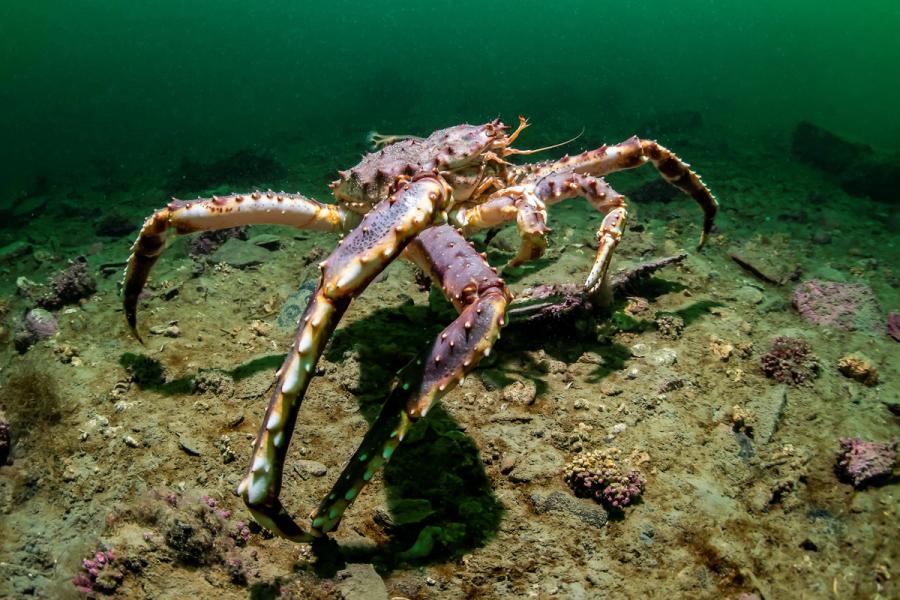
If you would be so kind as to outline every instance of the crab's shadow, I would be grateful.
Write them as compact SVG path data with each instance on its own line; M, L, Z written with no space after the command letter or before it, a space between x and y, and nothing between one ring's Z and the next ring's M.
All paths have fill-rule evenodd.
M437 405L427 417L417 422L385 468L384 477L389 514L374 518L389 540L374 548L323 542L317 548L317 573L329 577L346 562L373 562L385 573L399 565L437 563L453 559L484 545L497 534L504 510L483 467L478 447L451 414ZM325 355L328 360L339 364L353 356L358 361L360 370L356 393L363 416L371 423L376 418L397 371L428 349L443 327L459 315L437 290L432 289L428 305L405 304L380 309L337 331ZM485 384L501 387L517 379L530 379L535 385L538 397L548 392L546 367L534 357L537 349L553 359L572 363L589 347L605 359L590 376L596 381L623 367L629 351L620 345L610 342L598 344L596 337L584 336L585 329L559 324L541 331L530 325L510 323L490 361L482 361L479 370ZM604 318L604 314L595 314L590 319Z
M368 561L377 564L382 571L389 571L400 563L424 563L443 562L482 546L497 533L504 509L496 497L475 443L452 416L439 405L415 424L383 470L389 515L381 513L374 521L385 533L387 541L372 549L348 545L322 544L317 547L319 575L328 576L345 562ZM417 306L409 302L400 306L380 309L337 331L325 355L328 360L339 364L352 355L358 360L360 370L356 393L362 415L371 423L377 416L398 371L428 348L442 327L456 315L450 306L451 315L444 315L443 307L436 312L428 306Z

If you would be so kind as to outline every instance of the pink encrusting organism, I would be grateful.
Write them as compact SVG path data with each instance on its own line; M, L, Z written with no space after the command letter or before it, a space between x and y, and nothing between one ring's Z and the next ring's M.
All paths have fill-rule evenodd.
M792 303L804 319L816 325L832 327L846 331L865 330L884 330L880 307L872 289L868 285L833 282L811 279L798 285L793 294Z
M118 588L125 576L124 570L119 566L116 556L110 551L96 551L92 557L83 559L82 564L84 572L78 574L71 580L78 592L92 597L96 590L104 594L111 594Z
M848 480L857 488L863 487L871 483L889 478L892 474L897 461L897 453L898 443L896 439L890 442L874 442L866 441L860 438L842 438L840 442L841 450L838 455L836 468L839 475Z

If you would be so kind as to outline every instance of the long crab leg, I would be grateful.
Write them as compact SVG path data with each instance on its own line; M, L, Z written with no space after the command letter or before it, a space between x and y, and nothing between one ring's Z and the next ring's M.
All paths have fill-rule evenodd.
M320 282L301 320L293 343L278 373L278 378L252 452L251 463L237 490L259 523L280 536L297 541L309 541L322 534L316 528L309 532L302 529L287 512L279 500L285 458L302 399L326 343L349 304L404 248L419 232L431 225L435 213L442 210L449 197L449 191L444 182L430 175L409 182L399 181L400 189L388 199L379 203L321 264L322 273Z
M290 194L257 191L247 194L235 194L195 200L175 200L156 212L146 220L131 250L124 277L123 292L124 310L129 327L139 341L136 324L138 299L152 268L163 251L168 230L172 229L179 234L254 224L281 224L300 228L334 232L349 229L358 222L358 216L336 205L324 204L297 194Z
M399 380L363 441L334 486L313 515L313 529L325 533L337 526L345 510L375 473L391 456L413 423L426 415L435 402L455 387L489 353L505 322L505 312L510 296L503 282L486 262L454 228L444 225L431 228L419 234L404 254L431 275L460 313L456 320L441 332L426 355L416 360L398 374Z
M566 156L558 161L542 164L530 171L528 177L532 182L555 173L568 171L600 177L613 172L637 167L647 162L651 162L664 179L690 196L699 204L704 213L704 221L698 248L702 248L711 230L718 207L717 201L698 175L690 169L689 165L668 149L652 140L646 140L633 136L624 142L609 146L605 145L597 149L588 151L575 156Z

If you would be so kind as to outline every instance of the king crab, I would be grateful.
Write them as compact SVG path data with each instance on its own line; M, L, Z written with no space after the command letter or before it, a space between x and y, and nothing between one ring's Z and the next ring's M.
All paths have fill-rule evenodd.
M164 246L167 230L184 233L254 224L281 224L299 228L346 233L335 249L320 265L321 276L281 368L253 449L251 463L237 490L256 520L272 532L297 542L311 542L336 528L344 512L380 466L388 460L414 422L427 414L437 401L465 378L498 340L512 296L494 268L465 239L471 233L515 220L522 241L511 267L540 257L546 248L547 206L575 197L585 197L603 216L597 235L599 247L583 288L588 295L601 291L613 252L623 233L627 213L624 199L601 178L606 174L651 162L665 179L698 202L704 213L700 247L710 232L717 209L717 201L696 174L672 152L653 141L635 138L553 161L516 165L504 159L539 151L514 149L511 145L528 124L522 117L512 134L498 119L481 125L459 125L439 130L424 138L372 135L376 147L380 147L330 185L337 203L327 205L298 194L255 192L184 201L175 200L146 220L132 248L124 280L124 311L132 332L137 338L136 315L139 296ZM380 413L328 495L312 514L311 529L305 530L287 513L279 498L286 455L303 397L324 347L350 303L392 261L402 255L429 274L460 314L437 338L428 352L400 371L398 383L388 395Z

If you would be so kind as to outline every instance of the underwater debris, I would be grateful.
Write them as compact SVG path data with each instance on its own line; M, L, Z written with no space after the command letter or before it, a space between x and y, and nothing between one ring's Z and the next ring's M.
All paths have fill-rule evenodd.
M868 331L879 330L882 326L880 307L874 293L870 287L864 284L854 284L834 282L811 279L800 284L796 287L791 301L804 320L819 326L827 326L847 331L863 330Z
M96 292L97 287L96 282L88 271L87 260L83 257L77 257L69 267L59 273L50 283L50 292L44 297L38 300L38 305L42 308L52 310L58 309L65 305L77 303L81 300L90 296Z
M761 369L766 376L779 382L791 385L798 385L808 381L818 376L819 366L812 353L810 344L802 339L780 336L773 340L769 351L763 354L760 359Z
M524 290L518 294L516 300L510 308L508 314L513 322L551 322L574 318L595 308L593 302L584 292L582 287L574 284L564 284L556 285L542 284ZM687 256L686 252L676 255L655 259L616 273L610 277L610 285L614 295L625 294L637 284L661 268L682 262Z
M34 308L27 312L17 324L15 328L14 339L14 347L21 354L26 352L31 346L39 341L53 337L58 331L58 324L56 318L48 311L42 308Z
M125 577L126 571L118 557L111 551L101 551L96 552L90 557L83 559L82 564L83 572L79 573L72 579L72 583L78 592L89 598L96 598L95 591L105 595L111 595L119 588Z
M762 271L762 270L747 259L735 253L729 253L729 256L735 263L758 279L766 283L777 285L782 285L785 280L780 280Z
M838 370L845 376L855 380L868 386L875 386L878 382L878 374L877 369L873 366L868 358L861 354L855 353L840 358L837 364Z
M620 463L619 455L621 451L614 447L609 449L601 449L576 456L565 468L565 481L578 497L592 497L609 509L621 509L634 503L641 497L645 486L645 479L639 470L627 468Z
M898 442L895 438L892 442L870 442L857 437L852 438L841 438L840 443L840 451L837 456L836 469L839 477L849 482L857 489L886 480L892 475L897 459Z

